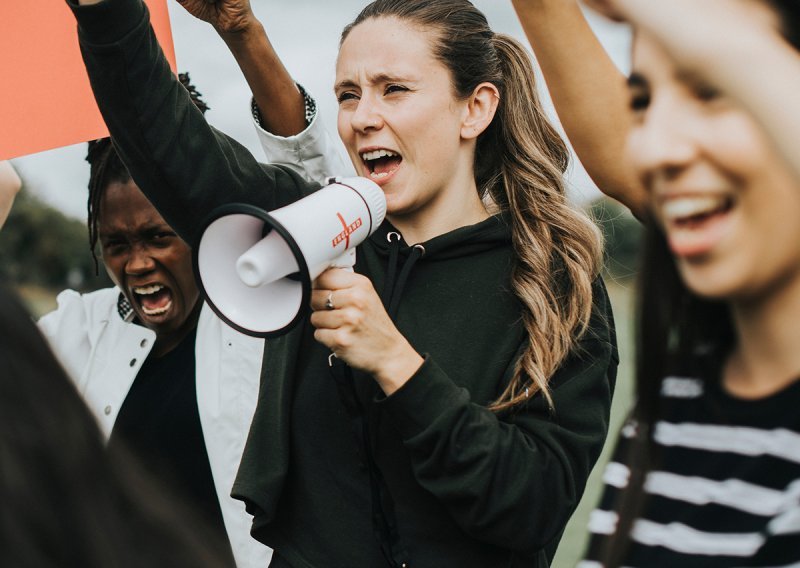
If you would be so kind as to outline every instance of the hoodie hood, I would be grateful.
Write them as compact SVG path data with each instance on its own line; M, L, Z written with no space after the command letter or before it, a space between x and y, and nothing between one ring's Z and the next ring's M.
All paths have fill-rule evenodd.
M370 238L365 248L376 254L375 260L384 266L382 284L373 279L390 319L395 320L401 299L412 272L419 263L458 262L462 259L470 264L479 256L495 249L509 250L511 246L511 229L507 216L495 215L479 223L459 228L421 243L411 244L406 243L399 232L386 220Z

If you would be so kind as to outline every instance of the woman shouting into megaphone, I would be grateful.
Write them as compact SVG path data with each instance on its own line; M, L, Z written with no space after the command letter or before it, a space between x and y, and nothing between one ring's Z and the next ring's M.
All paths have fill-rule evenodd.
M359 247L354 273L333 269L318 278L311 301L314 314L284 336L266 341L258 404L233 492L253 516L252 536L275 549L271 567L547 566L604 443L617 362L613 325L608 299L598 274L601 248L598 232L587 217L567 205L562 177L569 158L566 146L546 119L538 101L529 56L513 38L492 32L483 15L467 0L378 0L368 5L343 32L334 88L339 105L338 131L358 174L377 183L386 197L387 218ZM69 0L77 18L83 54L103 116L137 184L187 242L198 243L202 219L222 203L243 202L271 211L313 193L318 187L287 167L259 165L242 146L208 126L173 79L152 34L142 0Z

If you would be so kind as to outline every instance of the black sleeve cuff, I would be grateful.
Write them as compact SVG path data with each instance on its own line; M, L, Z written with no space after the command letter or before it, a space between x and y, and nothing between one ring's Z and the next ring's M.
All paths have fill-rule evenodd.
M383 397L376 401L382 408L392 416L393 422L404 439L408 440L429 428L440 419L470 403L470 396L467 390L454 384L440 368L425 354L423 363L414 375L399 389L387 397Z
M105 0L97 4L80 6L77 0L65 0L78 21L80 34L92 44L97 45L112 44L122 38L139 25L143 19L150 15L146 6L141 0ZM137 22L136 26L131 26L130 22Z

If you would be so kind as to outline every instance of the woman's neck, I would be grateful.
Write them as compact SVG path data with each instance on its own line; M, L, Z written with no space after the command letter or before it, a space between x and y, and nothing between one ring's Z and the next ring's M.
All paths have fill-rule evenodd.
M743 398L760 398L776 393L800 378L800 279L795 283L790 284L768 294L762 300L735 302L732 306L732 313L737 335L737 345L725 366L723 383L728 391Z
M405 241L410 244L421 243L459 228L475 224L487 219L490 215L480 197L474 182L458 187L446 188L430 202L420 209L406 215L389 214L387 217L394 227L402 234Z

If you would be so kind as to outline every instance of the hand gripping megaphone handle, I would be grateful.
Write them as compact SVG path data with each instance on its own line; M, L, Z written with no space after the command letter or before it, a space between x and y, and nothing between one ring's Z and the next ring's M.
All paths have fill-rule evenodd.
M352 272L356 261L356 249L352 248L347 250L340 256L332 260L329 268L337 268L344 269L348 270Z

